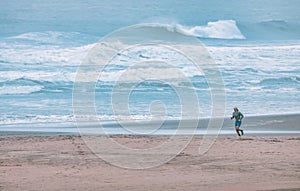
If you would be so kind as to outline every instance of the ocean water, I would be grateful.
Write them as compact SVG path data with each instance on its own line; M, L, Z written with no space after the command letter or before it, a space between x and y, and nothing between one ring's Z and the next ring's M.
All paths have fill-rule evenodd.
M282 1L255 0L242 3L234 0L224 2L216 1L184 1L176 2L167 0L147 2L139 1L85 1L81 0L69 1L55 1L43 2L35 0L5 0L0 3L0 130L16 129L21 130L72 128L76 127L72 104L72 92L77 69L89 52L104 36L117 29L134 24L150 23L161 28L188 36L193 36L202 42L216 63L223 79L226 95L225 117L231 116L233 106L238 106L243 113L247 116L300 113L300 24L298 20L300 3L296 0ZM166 119L180 119L181 104L178 96L172 87L160 81L146 81L140 84L131 92L128 104L130 115L116 116L111 105L113 82L118 74L126 70L126 63L144 61L154 58L163 57L165 62L181 61L181 69L187 73L193 84L193 89L197 94L201 105L199 118L206 118L211 116L211 99L210 88L205 80L205 76L194 73L179 55L174 55L163 50L148 48L125 53L118 58L119 63L106 68L104 77L99 80L95 89L95 109L99 120L108 121L119 119L126 120L153 120L150 109L151 103L158 101L164 104L166 111ZM156 72L161 72L158 67Z

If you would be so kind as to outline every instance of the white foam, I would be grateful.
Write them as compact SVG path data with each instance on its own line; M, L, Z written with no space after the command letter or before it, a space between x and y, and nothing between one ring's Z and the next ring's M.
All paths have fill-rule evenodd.
M240 45L232 46L208 46L206 47L214 59L220 67L228 71L232 70L236 70L245 69L250 67L260 72L265 71L269 72L274 71L286 71L286 72L298 70L299 68L299 63L300 45L273 45L275 44L267 46L256 46L258 45L250 46L238 46Z
M95 44L91 44L87 45L78 47L64 48L56 46L42 46L22 45L21 47L18 45L11 45L7 47L0 48L1 53L0 55L0 59L12 63L22 63L37 65L42 65L51 64L52 66L56 65L63 66L75 66L80 64L88 52Z
M74 81L75 75L76 75L75 72L61 71L25 71L27 72L19 71L0 71L0 82L13 81L13 80L22 79L33 80L41 82L58 82L56 81L65 82L70 82Z
M14 115L8 115L6 116L4 115L0 117L1 125L5 126L10 125L26 124L30 124L39 123L39 124L46 123L63 123L74 124L75 120L73 115L35 115L17 116L17 117Z
M28 94L39 91L44 87L42 86L3 86L1 87L0 88L0 95L4 95L17 94Z
M205 38L209 38L228 39L245 39L245 37L241 32L237 26L236 21L232 20L221 20L213 22L208 22L207 25L203 26L191 26L175 25L175 27L176 31L182 33L186 35Z

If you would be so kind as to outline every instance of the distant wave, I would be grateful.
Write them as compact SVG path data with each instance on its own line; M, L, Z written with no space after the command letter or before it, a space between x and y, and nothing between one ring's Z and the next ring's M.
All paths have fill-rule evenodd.
M283 20L275 20L263 21L255 23L238 22L234 20L219 20L209 22L205 25L200 25L190 26L179 24L156 24L156 26L166 27L168 30L180 33L185 35L199 37L197 38L218 39L227 39L231 40L238 39L263 40L281 40L300 39L300 25L296 23L290 23Z
M270 20L253 23L249 22L243 22L232 20L218 20L216 21L211 21L204 25L187 25L180 23L175 23L169 24L159 22L155 23L141 23L141 25L149 25L154 27L165 28L170 31L180 33L184 35L198 37L198 38L219 39L256 39L260 40L267 39L300 39L300 25L295 23L290 23L283 20ZM6 40L40 46L41 45L77 46L81 46L95 43L100 40L101 36L97 36L76 32L50 31L46 31L42 32L30 32L7 38Z
M279 40L284 39L300 39L300 24L287 22L283 20L270 20L253 23L254 22L244 22L232 20L219 20L215 21L211 21L204 25L188 25L181 23L176 23L168 24L162 22L152 23L141 23L141 25L150 25L154 27L163 27L170 31L180 33L184 35L198 37L198 38L219 39L256 39L260 40L269 39ZM35 31L26 33L6 38L5 42L9 44L13 42L17 43L35 45L39 46L44 45L57 45L66 47L67 46L81 46L96 43L104 36L98 36L76 32L53 31L33 32ZM1 44L2 48L3 44Z
M151 26L164 27L168 30L173 32L177 32L188 36L194 36L200 38L224 39L245 39L245 37L241 32L238 27L235 20L219 20L218 21L212 22L208 22L207 25L192 26L188 26L179 24L151 24Z
M205 25L188 26L176 23L177 24L150 23L141 23L141 25L150 25L156 27L164 27L170 31L178 32L184 35L197 37L202 38L228 39L245 39L245 36L241 32L237 25L236 21L232 20L220 20L216 21L209 22ZM74 32L47 31L43 32L30 32L7 38L7 39L30 43L39 45L43 44L47 44L66 45L66 44L75 45L80 44L78 45L93 43L97 42L100 38L100 37Z
M70 32L50 31L46 31L44 32L30 32L11 37L7 38L9 40L13 40L16 42L20 42L29 44L34 45L62 45L66 46L67 45L76 46L80 46L96 42L99 40L99 37L94 36L80 33L78 32Z
M295 23L289 23L283 20L275 20L263 21L255 23L249 23L237 22L234 20L219 20L212 22L208 22L207 25L199 26L188 26L177 24L173 25L169 25L168 28L174 31L181 33L185 35L193 36L201 38L224 39L250 39L265 40L296 39L300 39L300 25Z

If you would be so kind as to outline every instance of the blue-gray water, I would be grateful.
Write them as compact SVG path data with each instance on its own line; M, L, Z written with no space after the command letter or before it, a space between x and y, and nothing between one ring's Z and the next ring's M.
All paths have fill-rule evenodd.
M0 3L0 128L4 129L11 128L39 128L76 127L72 107L72 90L77 69L91 48L105 35L121 27L141 23L155 23L159 26L170 28L184 35L194 36L203 42L216 62L224 80L226 95L226 115L231 115L232 107L237 105L246 116L257 115L300 113L300 21L299 1L295 0L282 1L278 0L256 0L244 2L238 1L177 1L164 0L147 2L143 1L121 1L75 0L70 1L4 0ZM169 119L179 119L180 103L178 97L170 87L156 82L148 82L139 86L132 92L130 100L131 118L143 120L150 119L149 105L152 101L159 100L165 104ZM112 86L109 79L114 77L114 72L122 71L122 68L110 68L106 81L99 81L96 91L96 109L100 120L110 120L114 118L110 102ZM203 77L191 74L190 78L197 93L201 104L201 118L209 117L211 110L210 93L209 88ZM122 61L127 62L135 58L147 60L147 52L139 52ZM117 117L130 119L129 115Z

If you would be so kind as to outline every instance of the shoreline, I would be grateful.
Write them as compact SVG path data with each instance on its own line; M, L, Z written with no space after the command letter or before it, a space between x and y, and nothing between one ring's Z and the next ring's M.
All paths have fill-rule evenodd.
M245 117L241 126L245 131L246 134L251 135L263 135L270 134L275 135L280 134L291 135L300 133L300 114L285 114L283 115L273 115L253 116ZM91 132L95 134L99 134L99 124L90 122L90 126L78 128L76 126L72 127L63 127L55 126L47 127L47 123L44 127L10 127L0 126L0 136L13 135L38 135L42 136L77 135L82 134L78 131L85 132L83 131ZM150 135L173 135L180 122L179 120L167 120L162 123L157 120L152 121L125 122L125 124L138 130L142 129L149 129ZM110 135L135 134L126 130L119 124L115 122L103 122L102 125L105 132L99 135L109 134ZM218 118L218 120L224 120L222 127L212 127L213 131L217 132L217 131L221 130L220 135L231 135L235 134L233 125L234 121L227 118ZM199 119L197 128L196 135L204 135L209 123L209 118L205 118L203 119ZM190 120L183 120L186 125L184 130L186 134L194 134L195 127L188 124L195 124ZM157 126L161 124L161 125L154 134L152 132L153 127ZM142 133L141 133L141 135L147 135Z

